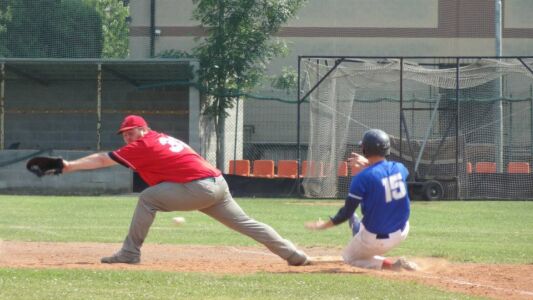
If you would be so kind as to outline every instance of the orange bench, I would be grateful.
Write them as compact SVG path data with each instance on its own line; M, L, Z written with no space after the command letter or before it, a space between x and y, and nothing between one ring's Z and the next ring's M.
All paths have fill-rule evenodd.
M323 177L323 162L319 162L311 161L304 160L302 163L302 172L300 176L303 177Z
M348 165L346 161L343 161L338 164L337 176L344 177L348 176Z
M282 178L297 178L298 176L298 162L295 160L279 160L278 163L277 173L277 177Z
M492 162L477 162L476 165L476 173L480 173L489 174L496 173L497 168L496 167L496 163Z
M233 175L246 176L250 176L250 161L248 160L230 160L229 163L229 174Z
M253 175L254 177L273 178L274 176L274 161L272 160L255 160L253 163Z
M507 172L511 174L529 174L530 172L530 168L529 163L525 162L509 162L507 169Z

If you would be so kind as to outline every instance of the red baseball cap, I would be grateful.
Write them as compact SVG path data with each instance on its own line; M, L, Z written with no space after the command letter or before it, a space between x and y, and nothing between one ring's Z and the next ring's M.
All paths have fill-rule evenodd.
M140 116L134 115L130 115L126 116L121 125L117 133L118 134L131 129L141 127L148 127L148 125L146 121Z

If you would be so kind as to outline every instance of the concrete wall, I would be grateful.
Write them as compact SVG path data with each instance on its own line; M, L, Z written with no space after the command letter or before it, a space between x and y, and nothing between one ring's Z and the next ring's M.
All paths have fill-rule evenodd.
M95 170L55 176L47 176L39 178L26 170L26 162L33 155L38 152L34 150L4 150L0 152L0 183L0 193L5 194L31 194L54 195L90 195L132 193L132 172L128 169L121 166L117 166L105 169ZM56 150L42 153L39 155L54 156L59 156L69 160L76 159L91 153L90 151L69 151ZM15 163L8 164L10 161Z

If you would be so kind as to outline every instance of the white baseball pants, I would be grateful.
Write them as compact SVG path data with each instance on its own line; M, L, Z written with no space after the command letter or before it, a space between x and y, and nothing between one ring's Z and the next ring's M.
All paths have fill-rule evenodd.
M406 239L409 231L409 222L407 222L405 228L389 234L389 238L384 238L378 239L375 233L368 232L362 223L359 231L351 240L343 252L343 258L346 263L356 267L372 269L381 269L385 257L381 256L397 246Z

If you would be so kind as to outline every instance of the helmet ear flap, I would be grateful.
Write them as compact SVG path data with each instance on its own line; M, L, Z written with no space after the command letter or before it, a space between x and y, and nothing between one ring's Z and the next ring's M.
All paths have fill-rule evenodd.
M363 140L362 140L358 142L358 146L360 149L364 157L365 155L366 157L366 153L364 145Z

